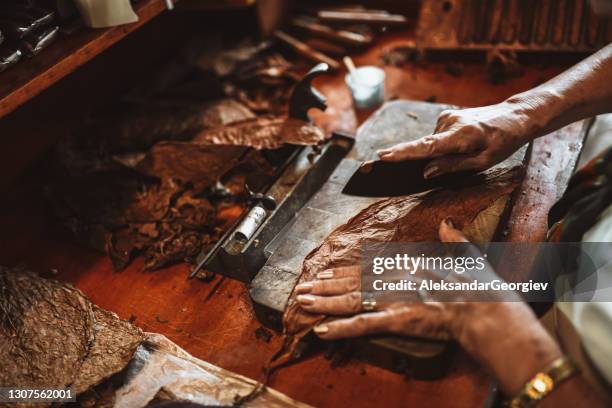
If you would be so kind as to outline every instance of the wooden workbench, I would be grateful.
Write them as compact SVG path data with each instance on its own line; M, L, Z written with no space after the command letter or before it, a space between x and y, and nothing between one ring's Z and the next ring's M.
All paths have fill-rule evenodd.
M9 266L24 262L34 270L42 271L57 270L56 278L73 283L99 306L117 313L123 319L135 319L134 323L146 331L162 333L198 358L255 379L262 379L262 367L279 347L281 338L277 334L268 342L256 338L255 332L260 326L253 314L245 285L236 281L215 279L211 284L187 279L188 265L178 265L155 272L142 272L142 259L136 260L126 271L115 273L108 258L78 245L65 233L58 230L46 216L43 199L26 187L24 195L7 197L0 212L0 263ZM350 362L343 367L332 368L321 354L279 371L273 379L272 386L294 398L316 406L386 406L438 406L471 407L483 405L491 380L466 355L458 354L447 377L437 381L418 381L357 362ZM438 102L467 106L472 106L494 103L545 80L561 71L561 67L542 68L528 67L524 75L503 85L493 85L487 81L484 65L466 64L460 78L447 73L442 63L426 66L387 67L387 97L425 100L435 95ZM352 110L348 93L343 83L344 73L338 73L315 84L328 98L329 109L326 113L316 115L316 121L326 129L354 130L366 117L365 113L357 114ZM406 41L406 36L395 35L379 40L378 45L362 55L354 56L357 64L373 63L380 64L380 54L389 47ZM542 215L559 192L547 185L548 191L529 194L530 203L526 210ZM534 170L539 174L533 183L554 179L560 168L550 161L540 163ZM543 231L542 216L524 219L525 229ZM551 149L566 149L565 144L549 142Z

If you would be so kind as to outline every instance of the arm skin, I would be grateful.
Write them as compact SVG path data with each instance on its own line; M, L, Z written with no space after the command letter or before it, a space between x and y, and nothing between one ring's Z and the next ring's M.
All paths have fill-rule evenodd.
M375 312L362 313L360 285L360 266L337 268L318 275L317 280L300 284L296 288L301 308L310 312L331 315L349 316L318 325L313 330L322 339L334 339L380 333L393 333L402 335L455 340L496 378L504 394L510 397L517 395L525 384L536 374L562 355L561 349L540 323L529 307L522 301L492 302L396 302L379 306ZM542 401L542 406L574 408L578 406L605 407L581 376L576 375L563 383ZM465 236L447 221L440 224L439 237L442 242L467 242Z
M532 137L539 137L579 120L612 111L612 43L553 79L529 91L514 96L508 99L508 103L515 104L520 112L529 117L533 123Z
M464 170L482 170L502 161L523 145L536 138L551 132L577 120L612 111L612 43L568 70L547 82L533 89L513 96L498 104L483 107L446 111L441 114L434 134L422 138L413 142L400 144L378 152L381 159L387 161L399 161L413 159L432 158L424 173L425 178L434 177L446 173Z

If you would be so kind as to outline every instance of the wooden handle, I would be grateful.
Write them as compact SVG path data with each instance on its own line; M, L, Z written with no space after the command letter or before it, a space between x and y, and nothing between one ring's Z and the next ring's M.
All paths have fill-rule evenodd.
M345 56L343 59L343 61L350 73L352 77L356 78L357 75L356 68L350 56Z
M348 45L355 46L359 46L371 44L373 40L371 36L361 34L344 30L336 30L328 26L320 24L313 20L305 17L297 17L292 22L293 25L307 31L312 34Z
M329 65L330 69L337 70L340 68L340 63L324 54L312 48L303 42L279 30L275 30L274 35L276 38L290 46L299 54L306 58L316 62L323 62Z
M351 23L361 23L381 25L404 25L408 22L404 16L395 14L386 14L362 12L325 11L320 11L317 16L324 21L329 21Z

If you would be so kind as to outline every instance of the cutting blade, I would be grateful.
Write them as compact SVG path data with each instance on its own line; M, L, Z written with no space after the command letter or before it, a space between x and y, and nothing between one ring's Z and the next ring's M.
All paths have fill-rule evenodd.
M429 179L423 178L423 171L430 160L410 160L398 162L376 161L370 161L362 163L349 180L342 191L343 194L367 197L388 197L414 194L445 186L450 186L462 183L468 179L478 179L484 177L472 171L461 172L443 175Z

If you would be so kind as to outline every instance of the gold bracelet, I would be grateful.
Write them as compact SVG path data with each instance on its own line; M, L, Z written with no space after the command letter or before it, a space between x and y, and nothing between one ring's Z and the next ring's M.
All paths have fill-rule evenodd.
M545 369L539 372L527 382L520 394L513 398L508 405L512 408L526 408L535 406L545 397L549 394L564 381L579 371L575 363L567 357L563 356L554 361Z

